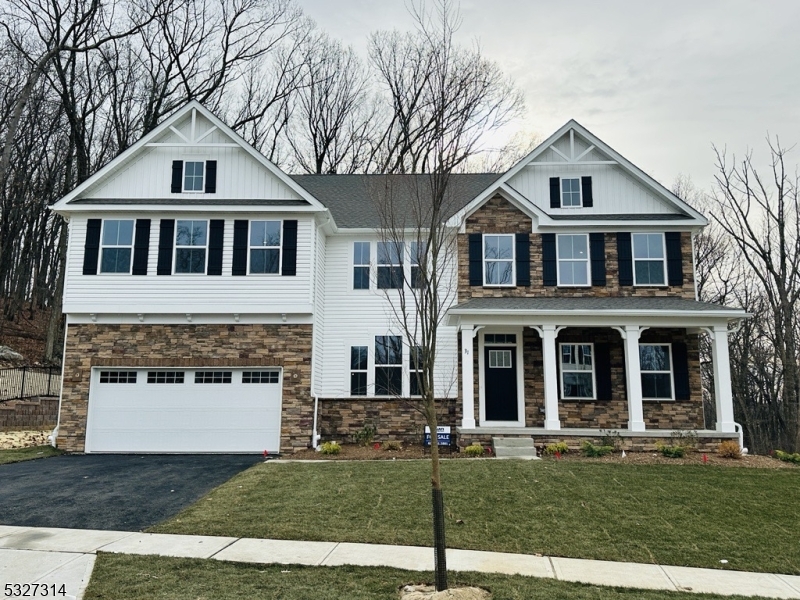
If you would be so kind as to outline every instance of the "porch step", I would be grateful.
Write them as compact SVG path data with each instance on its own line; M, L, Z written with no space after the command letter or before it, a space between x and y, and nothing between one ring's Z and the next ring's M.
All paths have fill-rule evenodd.
M537 458L536 450L534 446L533 439L529 437L511 438L493 437L492 442L494 453L497 458L512 458L535 459Z

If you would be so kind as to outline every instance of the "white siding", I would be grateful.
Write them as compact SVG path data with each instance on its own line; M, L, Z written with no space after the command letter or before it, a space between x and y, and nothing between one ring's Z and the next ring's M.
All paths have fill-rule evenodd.
M627 174L617 165L582 165L578 163L566 163L562 166L538 165L534 162L520 171L509 180L508 184L548 214L578 214L583 215L606 214L680 214L676 207L668 204L644 185ZM549 178L554 177L581 177L592 176L593 207L574 209L550 209Z
M313 360L314 388L311 393L317 394L324 376L324 342L325 320L325 286L326 248L327 239L321 228L316 226L316 243L315 250L316 260L314 276L314 311L313 334L314 339L313 354Z
M321 398L349 397L350 349L352 345L368 346L370 355L368 381L372 384L374 377L374 339L376 335L401 335L399 328L392 328L391 324L395 321L391 305L383 291L375 289L374 272L376 235L356 236L330 236L327 241L325 265L325 305L323 341L324 364L322 375L317 382L317 392ZM457 396L457 328L441 325L436 362L437 380L437 395ZM371 260L373 264L373 279L370 290L353 290L352 259L354 241L372 241ZM408 392L408 349L404 339L404 393ZM373 395L371 387L367 395Z
M288 214L251 215L236 215L235 219L298 219L297 276L264 275L232 276L233 232L234 216L226 217L223 256L223 275L209 276L204 274L157 276L157 267L160 218L202 219L223 217L206 213L186 214L138 215L131 213L114 215L114 218L151 218L151 226L147 276L116 274L82 275L82 270L87 221L90 216L74 215L70 223L71 238L67 258L67 275L64 292L64 313L141 313L145 314L170 313L307 313L311 312L311 239L313 232L313 218Z

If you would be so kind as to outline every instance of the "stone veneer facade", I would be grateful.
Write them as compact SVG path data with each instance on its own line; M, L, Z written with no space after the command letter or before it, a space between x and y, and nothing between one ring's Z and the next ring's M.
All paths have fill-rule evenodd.
M311 441L314 408L311 394L312 324L245 324L229 325L207 324L165 325L69 324L66 338L61 415L57 445L68 452L84 452L91 367L97 366L120 367L208 367L283 366L281 437L281 452L290 452L308 447Z
M469 260L468 235L472 233L531 233L533 220L500 196L495 196L466 219L465 232L458 235L458 301L462 303L472 298L493 297L558 297L669 296L695 299L693 259L691 233L686 231L681 234L681 242L683 269L683 286L619 286L616 232L605 233L606 286L578 287L543 286L542 243L541 234L534 233L530 234L530 286L496 288L469 285Z

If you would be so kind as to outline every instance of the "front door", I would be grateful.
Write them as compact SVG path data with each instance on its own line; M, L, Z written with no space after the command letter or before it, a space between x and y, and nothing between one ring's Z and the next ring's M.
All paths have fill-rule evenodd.
M485 415L486 421L518 421L518 405L516 359L516 347L492 347L486 346L485 351Z

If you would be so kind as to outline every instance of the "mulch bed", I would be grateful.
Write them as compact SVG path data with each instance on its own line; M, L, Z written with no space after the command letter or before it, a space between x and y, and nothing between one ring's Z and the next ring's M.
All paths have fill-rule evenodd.
M542 461L553 461L647 465L663 464L668 465L701 465L773 469L790 468L799 468L795 465L767 456L746 455L740 459L726 459L712 453L705 454L696 452L687 453L684 458L667 458L658 453L646 452L628 452L624 458L619 452L598 458L585 457L576 451L559 457L544 455ZM366 447L353 444L341 444L341 452L337 455L326 455L311 449L301 451L284 457L288 459L301 460L393 460L430 458L430 453L417 445L404 447L399 451L387 451L371 446ZM465 454L454 450L451 454L447 451L439 453L441 458L470 459Z

